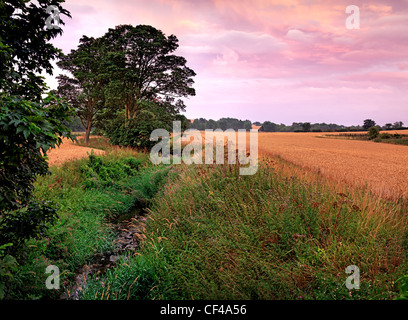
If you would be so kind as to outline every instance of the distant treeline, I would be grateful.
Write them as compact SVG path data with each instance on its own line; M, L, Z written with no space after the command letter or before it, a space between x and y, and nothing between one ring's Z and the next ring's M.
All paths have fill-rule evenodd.
M252 122L248 120L241 120L234 118L222 118L218 120L200 118L198 119L194 119L190 126L190 128L201 130L210 129L220 129L225 130L230 128L235 130L242 129L250 130L253 125L260 127L259 131L270 132L301 132L310 131L315 132L338 131L364 131L363 126L353 126L347 127L342 125L321 123L312 124L308 122L303 123L301 122L297 123L297 122L292 123L292 125L278 124L268 121L262 122Z
M278 124L268 121L262 123L257 121L253 123L248 120L241 120L234 118L222 118L218 120L200 118L198 119L194 119L192 123L188 126L193 129L203 130L208 129L220 129L225 130L230 128L235 130L242 129L248 130L252 128L252 125L259 127L259 131L268 132L334 132L367 131L366 123L363 125L347 126L330 123L331 124L321 123L299 122L294 122L290 125ZM397 122L393 125L389 123L382 127L378 126L380 130L393 130L404 129L402 122ZM372 126L376 125L374 121L372 121Z
M407 128L403 126L403 122L395 122L394 124L388 123L383 126L376 125L374 121L362 125L352 126L347 126L330 123L331 124L322 123L298 122L294 122L290 125L278 124L268 121L262 123L258 121L253 123L249 120L240 120L235 118L231 118L222 118L218 120L209 119L209 120L203 118L195 119L187 124L188 128L201 130L210 129L214 130L219 129L223 130L230 129L236 130L241 129L250 130L253 125L260 127L258 131L269 132L352 132L367 131L370 126L376 126L381 130L402 130ZM72 122L67 124L74 132L83 131L85 130L78 117L73 117ZM367 119L366 122L371 119Z
M251 121L247 120L241 120L233 118L222 118L216 121L211 119L209 120L202 118L194 119L194 122L190 124L190 128L193 129L203 130L208 129L220 129L224 130L229 129L235 129L233 130L244 129L249 130L253 127Z

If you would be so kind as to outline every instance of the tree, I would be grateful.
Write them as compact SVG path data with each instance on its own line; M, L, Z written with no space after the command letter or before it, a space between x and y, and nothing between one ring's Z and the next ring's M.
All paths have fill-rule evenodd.
M365 120L364 121L363 127L366 131L367 130L376 125L375 121L374 121L371 119L367 119Z
M6 213L11 210L22 209L31 201L31 196L36 175L44 175L48 173L48 165L44 157L49 149L62 143L62 136L70 130L63 124L63 120L67 120L72 115L72 111L66 103L62 103L52 96L48 96L41 103L25 101L21 98L4 96L1 100L2 110L0 117L0 148L1 152L0 165L0 225L4 222ZM0 240L4 236L4 232L0 232ZM19 235L23 238L28 235Z
M63 56L57 64L61 69L69 71L75 77L73 78L63 75L57 76L59 83L58 90L58 94L66 98L68 102L76 108L78 116L86 131L85 138L85 144L88 145L91 130L96 116L105 106L105 99L104 92L106 81L102 75L101 64L104 53L99 39L90 38L84 35L80 40L80 44L76 50L71 50L70 54Z
M371 140L377 138L379 135L379 130L377 126L373 126L371 127L370 127L368 131L369 139Z
M403 128L404 123L401 121L397 121L399 122L395 122L393 125L394 130L395 129L399 129Z
M172 120L177 121L178 120L182 122L182 129L186 129L186 118L178 114L172 113L171 107L169 110L165 103L145 101L139 105L140 110L136 118L128 119L125 122L125 116L123 111L114 119L108 122L105 131L111 142L114 144L135 148L148 149L154 146L156 142L150 140L151 132L158 128L164 129L168 131L172 131Z
M262 128L261 126L260 131L269 132L273 132L277 131L277 126L276 124L269 121L266 121L262 124Z
M311 128L311 123L309 122L304 122L306 123L302 123L302 125L303 131L308 132L310 132Z
M392 124L390 123L386 123L384 127L385 130L389 130L392 129Z
M186 58L172 54L178 47L178 39L173 34L167 37L160 31L151 26L141 25L134 27L130 25L122 25L110 30L102 38L106 54L104 61L104 75L109 81L106 90L106 104L111 105L118 105L124 107L126 119L136 118L141 109L142 101L152 101L159 98L163 101L172 105L176 111L185 111L185 105L181 98L195 95L192 77L196 75L194 71L186 66Z
M54 28L50 29L46 28L46 20L50 17L45 8L51 5L55 6L61 14L70 17L69 12L62 7L63 0L44 0L36 2L31 2L24 0L1 0L0 6L0 91L12 95L18 95L27 99L39 101L45 88L44 79L39 74L44 71L52 75L52 68L51 61L59 57L62 51L54 47L49 41L62 33L62 28ZM58 24L64 25L62 18Z
M40 236L42 231L46 229L47 223L52 220L56 212L54 208L46 202L32 200L33 183L38 175L45 175L48 171L48 164L45 157L48 149L61 143L63 134L70 138L69 130L64 124L72 114L69 106L51 94L43 97L46 88L42 77L37 75L43 71L52 74L51 60L59 56L61 51L48 42L61 33L61 29L45 29L46 21L49 16L45 9L51 5L55 5L61 13L69 16L69 12L61 7L62 0L43 0L36 3L22 0L7 0L0 2L0 89L0 217L0 246L5 242L14 243L7 251L16 251L17 247L29 237Z
M245 120L243 125L243 129L247 130L251 130L252 129L252 125L251 121L247 120Z

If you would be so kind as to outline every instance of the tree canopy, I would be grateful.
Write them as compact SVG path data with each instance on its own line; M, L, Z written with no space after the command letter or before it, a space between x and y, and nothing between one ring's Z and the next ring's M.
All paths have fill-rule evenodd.
M57 63L59 67L70 72L72 76L62 75L58 77L59 83L58 94L64 97L77 108L77 114L86 129L86 142L88 142L91 128L94 124L98 130L102 131L110 138L112 143L134 147L148 147L150 133L157 128L171 128L171 121L181 119L186 123L186 119L180 116L179 112L185 110L185 105L182 99L196 94L193 87L195 72L186 66L186 58L172 54L178 48L178 40L175 35L165 36L163 32L151 26L143 25L134 26L128 25L121 25L107 31L102 37L96 39L85 36L81 38L79 47L72 51Z
M61 18L64 15L70 17L70 13L61 6L64 0L44 0L36 2L21 0L1 0L0 6L0 91L12 95L18 95L28 99L40 100L45 87L44 79L39 74L44 71L51 75L53 68L51 62L56 59L61 55L61 50L53 46L49 41L62 33L62 28L46 28L46 21L49 15L46 10L47 7L52 5L59 10ZM64 21L61 19L58 24L64 25Z
M178 48L178 40L175 35L165 36L163 32L151 26L141 25L134 27L130 25L121 25L109 30L102 38L106 54L104 58L104 75L109 81L106 90L106 104L124 106L126 119L135 118L140 110L140 102L145 101L153 101L157 99L165 103L170 104L178 111L185 111L185 104L181 98L195 95L195 90L192 86L194 82L192 77L196 75L194 71L186 66L186 58L172 54Z
M69 71L74 76L73 78L65 75L60 75L57 77L59 82L58 91L59 95L66 98L69 103L76 108L77 115L80 119L82 124L86 130L85 139L85 143L88 144L91 129L97 113L105 107L105 99L104 92L106 80L104 79L101 67L101 63L104 53L99 40L85 36L80 39L80 44L76 50L71 50L70 54L63 56L57 64L61 69Z
M0 248L6 241L14 245L6 251L14 250L28 238L40 236L57 212L49 203L32 199L33 183L38 175L45 175L48 171L46 152L52 147L61 143L63 135L72 138L65 123L73 113L69 106L51 94L44 96L46 89L43 77L38 74L43 71L52 74L51 60L60 56L61 52L50 43L51 39L62 33L62 29L56 28L50 29L45 26L49 15L46 9L53 4L61 13L69 17L69 12L61 7L62 0L44 0L33 2L22 0L6 0L0 2L0 156ZM64 25L62 19L59 24Z
M372 127L376 125L375 121L374 121L371 119L365 119L363 124L363 128L366 130L367 130Z

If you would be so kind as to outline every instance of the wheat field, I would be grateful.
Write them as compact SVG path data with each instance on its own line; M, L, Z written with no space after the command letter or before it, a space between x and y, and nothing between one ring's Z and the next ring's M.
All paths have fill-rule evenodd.
M391 199L397 199L403 197L408 198L408 146L379 143L375 143L371 141L365 141L321 138L322 133L259 133L259 156L277 156L285 160L311 170L337 182L344 183L359 187L366 187L379 196ZM408 131L399 131L404 135Z
M93 151L95 155L100 155L105 153L105 151L97 149L80 146L75 144L71 141L65 138L64 138L62 144L58 147L49 150L47 154L48 158L48 162L50 166L60 165L68 161L86 157Z
M318 173L336 182L359 187L366 187L379 196L394 200L402 197L408 198L408 146L380 143L375 143L371 141L366 141L322 138L323 133L288 133L276 132L270 133L258 132L258 150L259 158L266 157L279 157L289 162ZM50 165L57 165L69 160L84 157L91 152L91 148L78 146L69 141L65 141L60 147L52 150L48 153ZM96 154L103 154L103 150L93 149ZM402 130L394 133L408 134L408 130ZM247 147L249 152L249 134L247 134Z

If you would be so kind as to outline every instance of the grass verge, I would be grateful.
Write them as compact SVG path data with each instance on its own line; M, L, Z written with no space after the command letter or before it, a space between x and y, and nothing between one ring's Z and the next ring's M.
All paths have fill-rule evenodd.
M238 166L177 166L170 170L170 179L160 194L153 199L148 219L146 238L139 254L123 256L116 268L107 271L104 277L90 280L81 299L327 299L393 299L399 295L397 280L407 272L407 228L406 203L388 202L368 193L354 189L349 191L339 192L321 177L316 175L314 179L302 179L298 174L300 169L281 160L264 161L255 176L239 176ZM349 264L358 266L360 273L360 290L348 290L344 284L349 275L344 272Z
M58 298L69 284L77 269L90 262L96 253L102 254L113 249L115 234L112 228L111 222L120 216L126 214L140 201L148 202L159 188L161 180L165 179L165 171L159 168L151 169L147 161L147 155L126 150L112 149L104 156L96 156L91 154L88 158L65 163L61 166L50 168L51 175L44 177L39 177L35 185L34 197L54 202L58 209L58 219L40 240L29 240L20 256L18 270L10 284L8 299L23 299ZM47 265L57 265L61 273L60 278L61 290L48 290L45 286L45 281L49 274L45 274ZM155 179L153 184L149 179Z

